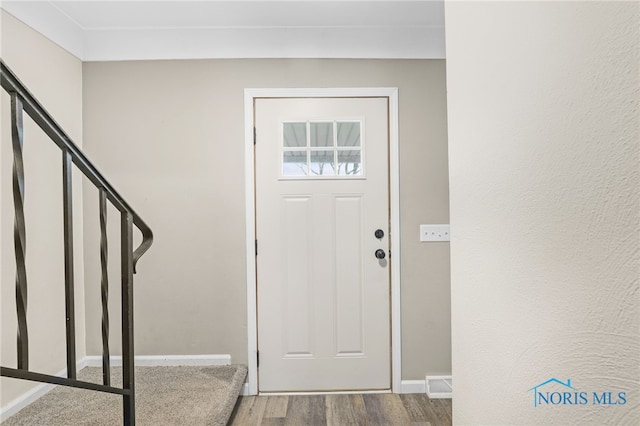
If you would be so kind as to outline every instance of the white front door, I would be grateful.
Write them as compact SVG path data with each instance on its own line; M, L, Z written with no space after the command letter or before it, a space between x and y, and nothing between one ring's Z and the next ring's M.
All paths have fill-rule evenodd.
M389 223L388 98L280 98L255 100L255 120L257 139L255 150L256 202L258 346L259 355L258 382L259 392L358 390L391 389Z

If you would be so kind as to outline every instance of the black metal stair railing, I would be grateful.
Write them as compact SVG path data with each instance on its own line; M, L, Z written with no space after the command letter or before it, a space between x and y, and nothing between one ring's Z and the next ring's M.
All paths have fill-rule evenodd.
M0 367L1 376L80 388L123 395L123 424L135 425L134 337L133 332L133 276L137 262L152 244L153 236L151 229L104 177L7 66L4 62L0 60L1 87L11 96L11 133L13 152L13 167L12 174L15 217L14 228L14 241L16 270L17 354L17 368ZM66 333L66 354L67 378L29 371L29 348L27 318L26 236L24 196L25 192L23 156L24 137L23 128L23 115L25 111L62 151L63 209ZM102 327L103 352L102 356L103 385L77 380L75 337L74 264L73 250L72 171L75 165L99 191ZM109 317L108 306L109 286L107 270L107 202L111 203L120 213L121 253L121 299L123 384L121 388L111 386L109 339ZM134 252L133 247L133 228L134 224L142 234L142 242Z

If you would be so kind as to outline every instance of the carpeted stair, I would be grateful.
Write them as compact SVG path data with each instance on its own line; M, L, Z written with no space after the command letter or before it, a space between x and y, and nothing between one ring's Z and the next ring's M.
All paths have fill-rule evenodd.
M136 367L136 425L226 425L242 389L247 373L247 366L239 365L221 366ZM2 423L3 426L47 425L51 426L76 425L109 426L122 424L122 396L59 386ZM79 372L78 379L101 384L102 376L102 369L98 367L88 367ZM112 368L112 386L122 386L122 368Z

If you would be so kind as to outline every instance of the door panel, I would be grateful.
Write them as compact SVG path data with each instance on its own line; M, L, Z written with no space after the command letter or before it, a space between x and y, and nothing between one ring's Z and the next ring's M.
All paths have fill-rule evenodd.
M310 344L314 339L310 334L313 330L313 295L309 278L311 274L311 269L309 263L313 249L312 229L310 217L312 210L312 199L308 197L293 197L285 196L282 200L282 207L283 253L281 267L283 284L283 317L281 323L281 333L284 338L285 346L283 351L285 357L305 355L312 355Z
M390 317L389 306L390 270L387 258L380 260L373 255L378 248L388 253L389 242L388 135L388 98L280 98L255 100L256 140L256 232L259 250L256 260L258 307L259 390L263 392L390 389ZM375 229L385 230L384 238L375 238Z
M336 275L335 283L336 291L335 307L336 356L343 356L364 355L364 320L362 316L364 299L363 256L361 237L363 233L362 220L363 213L362 206L362 196L336 196L334 200L335 204L335 234L336 238L334 248L335 253Z

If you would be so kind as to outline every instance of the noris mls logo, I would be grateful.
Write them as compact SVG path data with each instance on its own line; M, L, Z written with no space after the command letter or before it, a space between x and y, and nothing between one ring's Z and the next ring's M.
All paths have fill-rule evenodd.
M531 388L526 392L533 392L534 403L534 407L545 405L557 406L576 405L623 405L627 403L626 392L596 391L582 391L573 387L569 378L566 383L554 378L549 379Z

